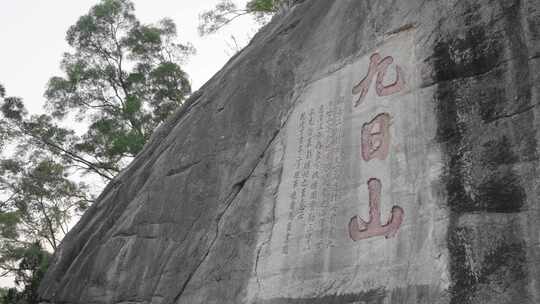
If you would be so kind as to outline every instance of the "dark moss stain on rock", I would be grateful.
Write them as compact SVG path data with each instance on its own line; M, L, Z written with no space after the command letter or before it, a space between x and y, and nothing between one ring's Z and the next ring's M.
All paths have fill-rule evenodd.
M463 38L456 37L449 40L441 40L434 46L434 65L441 68L435 70L435 81L440 82L460 78L468 77L485 73L492 69L501 60L503 46L496 40L486 40L485 26L475 26L466 30Z
M446 165L444 169L443 178L446 184L447 200L448 207L453 211L458 212L465 206L469 206L473 204L472 198L467 193L465 189L463 168L465 167L464 153L463 149L459 149L467 127L462 123L458 122L458 102L455 93L456 88L450 83L439 83L435 98L438 125L436 135L436 140L445 148Z
M478 283L485 284L499 283L496 285L511 285L526 277L527 273L525 268L526 258L525 247L524 242L519 242L515 243L506 243L500 244L484 256L481 271L478 277Z
M536 13L535 14L531 14L527 19L527 29L531 36L531 40L534 40L539 41L540 39L540 11L536 11Z
M512 120L512 128L514 131L512 135L513 149L519 158L519 162L536 162L540 159L538 151L538 141L536 135L537 131L537 127L533 126L536 115L532 110L528 112L524 113Z
M450 22L453 32L441 34L435 42L432 56L428 59L433 69L433 78L437 85L434 99L438 125L435 140L441 144L445 166L441 177L445 185L447 198L446 204L450 214L447 238L451 284L450 291L450 304L494 303L488 296L494 289L499 292L498 296L509 299L514 303L527 303L526 247L519 221L509 221L507 225L494 224L492 215L511 217L523 210L526 203L526 193L523 187L523 179L516 170L515 165L534 156L525 154L534 150L529 146L537 146L533 133L527 131L531 124L524 126L519 117L503 123L493 122L501 117L506 117L529 103L530 84L526 65L521 68L522 58L527 58L526 47L521 43L522 36L510 37L510 30L519 20L519 1L514 5L502 4L494 5L492 9L504 12L498 15L500 19L486 23L471 10L471 1L464 1L457 8ZM514 133L519 129L528 134L525 140ZM505 55L513 57L509 64Z
M507 41L506 43L509 55L509 59L513 61L513 65L519 68L511 69L509 79L513 85L508 87L512 94L511 96L513 100L509 102L519 108L530 103L532 94L531 89L531 81L529 65L529 49L527 45L528 38L522 20L522 0L513 0L501 2L502 9L504 12L502 19L504 26L504 37Z
M483 144L483 151L482 164L487 167L495 168L501 165L510 165L515 163L519 160L511 148L512 143L506 135L503 135L500 140L490 140Z
M481 299L485 302L479 302L475 300L475 296L484 287L493 290L501 290L515 296L520 294L525 295L525 285L520 283L528 275L525 268L526 260L525 246L523 241L510 239L504 240L494 240L478 247L478 235L482 233L469 227L454 227L453 231L448 238L448 247L452 254L451 264L452 294L451 303L459 304L476 303L490 303L488 299ZM518 301L514 303L522 303Z
M507 102L506 92L505 88L498 85L498 84L489 85L481 88L479 88L477 101L478 105L478 111L483 122L487 123L491 122L504 115L504 109ZM504 74L501 69L497 69L492 72L492 77L496 79L501 82L504 81Z
M485 170L484 178L477 182L476 195L471 205L463 205L456 211L467 212L481 211L490 212L498 212L505 213L520 212L526 200L526 195L519 178L511 166L519 161L518 157L512 150L513 144L506 135L502 135L500 138L484 143L478 156L480 162L484 166L479 166L479 170Z
M447 244L450 255L450 265L451 287L450 291L452 304L466 304L470 303L469 299L476 289L476 276L474 272L473 267L469 262L468 253L469 255L468 248L471 234L470 229L462 227L456 227L455 218L453 218L449 229L447 239Z
M522 1L518 0L508 0L500 3L502 13L492 21L491 27L495 27L495 23L503 26L499 31L501 36L499 40L504 44L505 62L491 72L493 80L484 88L480 88L480 95L478 100L480 113L483 121L487 123L492 122L500 118L519 113L530 106L532 94L531 89L531 73L528 62L530 54L527 45L527 30L525 29L521 19ZM509 85L500 86L504 83L511 84Z
M496 174L485 181L478 186L478 196L475 201L475 203L470 210L462 210L465 211L475 211L498 212L505 213L520 212L525 202L526 197L525 192L521 186L518 177L510 172L500 174Z
M278 298L262 301L261 304L383 304L387 294L385 290L381 288L377 289L373 289L365 292L336 295L317 296L313 297L299 298Z
M444 178L446 183L447 197L447 204L451 211L457 213L461 213L466 211L466 209L470 209L469 205L470 206L474 205L473 199L468 195L465 189L464 179L464 175L462 171L462 165L463 161L460 155L453 155L450 159L448 166L446 170Z
M468 304L464 300L468 295L472 293L474 284L474 274L467 263L467 254L466 247L467 245L461 236L463 233L463 228L456 228L457 215L463 207L471 204L472 200L467 194L465 189L463 173L463 153L458 149L463 139L463 132L458 126L458 110L454 92L455 88L449 83L439 83L437 91L435 95L436 111L438 124L436 140L443 146L446 159L445 170L443 174L443 180L446 185L447 199L447 205L451 213L447 239L447 244L449 252L449 264L451 280L451 284L450 291L452 304ZM435 66L436 69L444 69L445 64L442 66ZM444 62L444 60L437 60L434 62Z
M455 92L453 91L453 87L446 83L440 83L435 97L435 107L437 113L442 113L438 117L438 124L436 132L436 141L440 143L451 141L449 140L459 141L462 133L462 129L457 119L458 111L458 106L456 100Z
M444 140L441 144L444 150L446 162L444 173L442 178L446 185L447 205L450 211L450 220L448 229L447 242L449 253L451 284L450 291L452 304L478 303L473 299L479 287L479 275L469 262L478 258L467 251L475 246L477 235L470 232L467 227L458 227L458 221L463 214L497 212L512 213L521 211L525 202L526 196L518 177L511 169L511 164L516 161L516 157L506 147L495 151L492 145L500 147L505 142L488 143L484 153L474 156L475 162L485 161L489 166L481 170L485 170L487 178L479 180L472 184L472 189L466 189L470 184L465 183L471 179L466 170L471 161L464 157L471 148L468 137L457 122L457 113L452 106L438 107L439 132L439 140ZM480 273L498 273L497 268L509 268L503 264L499 264L486 262L480 265ZM507 255L525 256L522 246L512 246L507 247L505 252L495 249L503 254L498 260L505 259ZM448 85L439 85L440 93L437 97L453 96L444 90L458 90L458 88ZM486 281L492 280L498 289L505 279L485 275L481 280ZM512 260L513 265L509 271L517 271L525 263L523 259ZM487 261L496 257L489 256L482 259ZM453 102L449 99L442 100L446 102ZM491 229L486 226L478 229ZM469 192L477 193L474 197ZM524 274L520 279L526 279ZM452 120L455 125L452 129Z

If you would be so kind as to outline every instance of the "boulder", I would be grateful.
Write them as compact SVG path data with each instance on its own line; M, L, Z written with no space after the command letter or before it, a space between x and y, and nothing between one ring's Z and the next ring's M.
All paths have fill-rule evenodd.
M268 304L424 304L446 303L459 304L540 303L540 171L538 141L540 137L540 4L539 0L356 1L305 0L279 13L172 117L157 130L136 160L109 184L99 198L63 240L39 289L43 303Z

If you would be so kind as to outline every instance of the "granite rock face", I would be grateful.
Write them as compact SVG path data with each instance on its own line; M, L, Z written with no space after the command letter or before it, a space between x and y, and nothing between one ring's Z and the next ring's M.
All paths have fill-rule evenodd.
M540 303L540 175L539 168L540 92L540 3L536 0L365 1L347 0L309 0L300 2L265 26L245 49L238 54L157 131L134 162L108 185L98 200L63 241L40 288L42 303L171 303L328 304Z

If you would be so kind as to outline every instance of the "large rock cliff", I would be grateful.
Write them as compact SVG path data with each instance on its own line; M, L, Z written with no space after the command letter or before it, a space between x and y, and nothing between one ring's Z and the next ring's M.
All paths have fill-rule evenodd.
M363 1L353 0L306 0L279 15L256 35L252 42L186 102L185 106L157 131L134 162L108 185L98 200L63 241L40 289L43 303L204 303L319 304L336 303L431 303L540 303L540 175L539 168L540 38L540 2L536 0Z

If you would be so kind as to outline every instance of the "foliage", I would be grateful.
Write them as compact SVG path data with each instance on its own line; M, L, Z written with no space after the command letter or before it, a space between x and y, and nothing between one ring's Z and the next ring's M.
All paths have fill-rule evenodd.
M38 146L32 146L27 143L16 144L14 139L10 142L15 145L16 151L11 158L0 158L0 276L19 272L21 260L26 256L28 250L34 248L36 244L53 250L57 248L59 241L67 232L72 218L81 214L93 201L93 197L89 195L88 186L84 183L70 180L69 167L59 158Z
M12 135L12 131L9 126L8 121L2 117L0 117L0 154L6 146L6 144L9 139ZM4 87L1 83L0 86L0 100L3 100L5 96L6 92Z
M4 288L0 289L0 304L27 304L23 302L22 303L20 292L15 288Z
M66 166L47 156L39 155L45 152L38 149L23 161L20 157L3 159L0 162L0 188L4 194L9 194L0 203L0 233L2 237L0 244L0 270L11 261L17 261L17 247L26 246L30 243L44 241L49 248L55 250L62 236L68 231L70 218L84 211L93 199L87 194L88 186L83 183L77 183L67 178L68 174ZM12 252L15 252L15 258L11 258ZM14 269L7 266L7 271Z
M169 19L164 19L154 25L143 24L135 18L133 2L126 0L103 0L83 16L68 30L66 39L74 52L64 54L61 66L66 75L53 77L49 80L45 96L47 100L47 108L55 119L63 119L73 114L77 120L90 123L88 129L80 138L64 130L59 132L65 137L65 141L55 138L47 138L55 144L62 147L63 153L76 155L85 160L77 159L87 169L109 178L120 170L124 164L123 160L129 159L139 152L155 128L182 103L191 90L189 80L179 64L195 51L191 45L174 42L177 34L174 22ZM48 128L56 128L51 119L42 117L37 124L46 124Z
M0 289L0 303L21 304L37 303L37 289L47 267L51 251L55 250L72 223L94 200L88 184L78 181L82 177L79 173L92 173L109 180L139 152L156 127L180 106L191 90L188 78L180 65L195 50L190 45L176 42L176 25L169 19L164 19L155 24L143 24L134 16L134 4L128 0L102 0L68 30L66 39L73 50L64 54L61 67L65 75L52 77L49 81L45 92L47 114L29 115L21 98L6 95L6 89L0 83L0 276L14 276L17 288ZM81 122L77 132L68 126L74 121Z
M63 55L62 68L66 75L51 77L45 93L48 114L28 115L21 98L5 97L5 89L0 86L1 110L4 117L0 121L0 149L6 146L5 138L17 136L28 146L34 146L52 153L68 165L100 176L110 181L142 148L155 128L182 103L191 90L190 84L186 74L180 67L180 63L195 50L189 45L175 42L176 34L175 24L169 19L163 19L156 25L141 24L135 17L133 4L127 0L102 0L68 30L66 39L74 51ZM79 135L61 121L67 117L88 124L87 129Z
M5 90L2 86L0 126L5 126L0 132L0 136L3 140L3 146L12 150L8 158L4 152L0 158L0 277L10 275L15 277L15 283L19 288L6 290L0 299L0 303L37 303L37 290L39 282L47 267L49 254L46 249L55 250L61 238L67 233L72 218L81 214L93 201L87 184L70 180L72 161L55 152L51 152L50 146L43 143L49 140L60 141L70 136L60 129L55 129L45 115L29 117L20 98L14 97L6 97Z
M15 97L5 97L0 104L0 109L2 116L0 120L0 141L2 141L2 147L8 146L7 142L9 138L18 145L18 150L22 152L36 148L46 151L62 159L65 164L82 169L86 172L91 171L106 179L112 179L112 167L92 156L80 153L76 147L80 141L80 137L76 136L75 131L62 127L55 122L52 116L45 114L30 116L24 105L22 99Z
M51 255L40 246L39 243L34 243L21 250L19 266L15 274L15 281L16 285L21 287L20 290L16 288L12 288L0 290L0 304L37 304L39 299L38 296L38 290L39 284L44 275L48 266Z
M283 4L289 1L281 0L249 0L244 8L240 8L231 0L221 0L213 9L205 11L199 15L200 23L198 29L201 36L214 33L234 20L245 15L252 15L261 23L265 23L268 19L267 17L276 13Z

